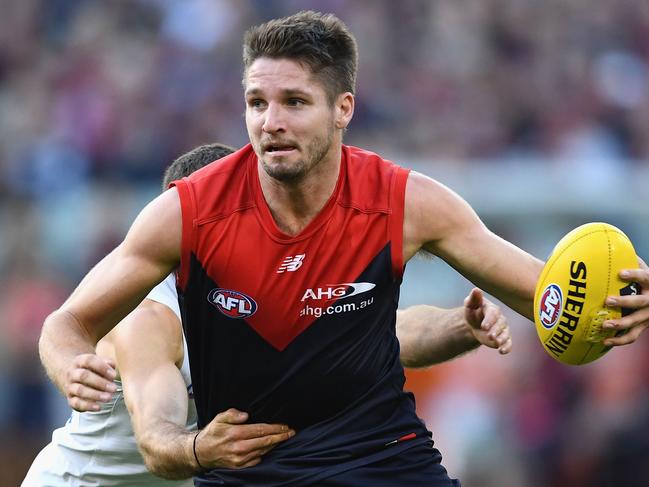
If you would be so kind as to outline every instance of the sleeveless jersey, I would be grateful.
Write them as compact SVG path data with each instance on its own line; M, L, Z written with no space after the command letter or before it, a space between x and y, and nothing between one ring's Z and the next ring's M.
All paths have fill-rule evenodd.
M200 428L206 425L218 413L233 407L250 414L249 422L284 423L297 430L297 435L269 452L259 465L241 470L214 469L195 479L197 485L256 486L312 485L320 479L397 454L416 445L430 444L430 434L416 414L413 396L403 391L404 377L395 330L396 312L404 264L402 246L404 203L408 171L361 149L343 145L340 170L335 191L315 219L300 234L291 237L278 230L264 198L258 177L257 157L249 145L175 183L182 207L182 253L178 282Z
M54 431L51 442L37 455L21 487L69 487L112 486L128 487L137 486L179 486L187 487L194 484L190 481L168 481L155 476L148 471L138 450L128 411L124 399L121 381L115 380L117 387L110 401L101 404L101 411L80 413L74 410L65 426ZM170 276L151 291L147 298L165 304L180 317L174 275ZM187 386L189 403L187 427L191 429L196 427L196 412L192 397L187 347L184 342L184 355L181 372Z

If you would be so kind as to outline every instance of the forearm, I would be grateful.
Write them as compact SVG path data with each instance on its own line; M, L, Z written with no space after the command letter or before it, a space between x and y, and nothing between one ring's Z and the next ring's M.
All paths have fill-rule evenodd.
M139 386L137 382L129 384L128 377L124 379L125 397L139 448L148 469L155 475L169 479L180 479L192 477L199 469L193 450L193 441L196 431L188 431L185 424L187 415L187 394L183 383L170 374L161 374L154 372L149 382ZM170 377L169 384L161 381L165 376Z
M44 322L39 342L39 355L47 374L60 391L65 395L66 376L76 356L87 353L95 354L94 342L86 330L71 312L64 311L55 311Z
M481 262L474 262L472 266L466 269L463 274L478 287L501 300L504 304L529 320L533 321L533 307L535 286L544 265L542 261L507 242L491 232L485 232L481 249L499 257L489 263L485 257ZM517 270L511 273L512 268ZM454 262L449 262L456 267Z
M144 430L137 432L138 445L147 467L154 475L168 479L180 479L189 478L196 474L200 469L196 461L193 451L193 441L197 431L188 431L180 425L169 422L158 422L154 425L151 425Z
M192 445L195 432L188 432L186 427L188 416L188 397L185 381L176 364L182 361L183 355L181 326L176 316L167 306L146 300L119 325L114 334L115 351L122 380L125 401L128 409L138 445L148 469L155 475L169 479L189 478L199 470L194 456Z
M399 340L401 349L400 359L403 366L412 368L425 367L446 361L478 347L479 343L472 333L470 327L465 321L463 308L443 309L425 305L417 305L397 312L397 336Z
M156 367L147 359L147 353L140 353L133 346L129 353L134 359L127 363L123 346L117 346L118 361L122 374L125 400L128 407L138 446L148 469L155 475L169 479L180 479L192 477L199 469L193 450L193 441L196 431L188 431L186 426L188 413L188 404L187 391L180 372L171 361ZM134 367L132 362L140 355L142 363L139 367ZM151 349L164 356L164 350L153 345ZM132 343L143 343L142 339Z

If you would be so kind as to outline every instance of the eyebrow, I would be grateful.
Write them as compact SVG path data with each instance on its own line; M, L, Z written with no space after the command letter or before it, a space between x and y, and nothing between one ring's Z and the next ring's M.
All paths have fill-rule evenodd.
M291 89L287 89L281 90L282 94L287 97L297 96L308 97L314 96L311 93L300 89L293 88ZM256 87L246 90L244 94L246 97L251 96L255 96L260 94L264 91Z

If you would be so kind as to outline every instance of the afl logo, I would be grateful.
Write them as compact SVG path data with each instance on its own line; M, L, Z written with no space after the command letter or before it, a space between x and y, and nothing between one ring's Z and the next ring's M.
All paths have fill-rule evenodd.
M239 319L250 317L257 311L257 303L250 297L242 293L232 290L217 288L210 291L207 300L216 307L221 313L230 318Z
M557 322L561 314L563 303L563 298L561 288L556 284L551 284L546 287L541 296L539 304L539 315L540 321L544 328L551 329Z

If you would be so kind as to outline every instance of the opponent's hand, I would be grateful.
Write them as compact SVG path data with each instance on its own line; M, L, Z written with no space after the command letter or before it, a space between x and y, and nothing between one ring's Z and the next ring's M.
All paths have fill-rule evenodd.
M464 300L464 315L466 322L470 325L473 335L478 342L490 348L498 349L500 354L506 354L510 352L512 348L512 341L506 319L503 315L499 307L486 298L480 289L474 288Z
M82 354L75 357L72 366L65 375L65 381L63 388L68 404L74 409L80 412L89 411L99 411L100 403L109 401L116 387L113 381L116 376L115 363L111 360L99 356L95 354Z
M258 464L264 455L280 443L285 441L294 436L295 432L286 425L278 424L245 424L248 418L248 414L232 408L217 415L204 429L199 432L195 442L195 452L200 466L206 469L221 467L236 469L246 468Z
M638 258L640 269L628 269L620 271L619 277L626 282L634 282L640 284L640 293L635 295L621 296L609 296L606 301L606 305L631 309L635 310L626 316L615 320L608 320L602 324L604 328L620 331L625 333L618 336L603 340L604 345L611 346L616 346L629 344L635 342L645 328L649 327L649 268L645 262L640 258Z

